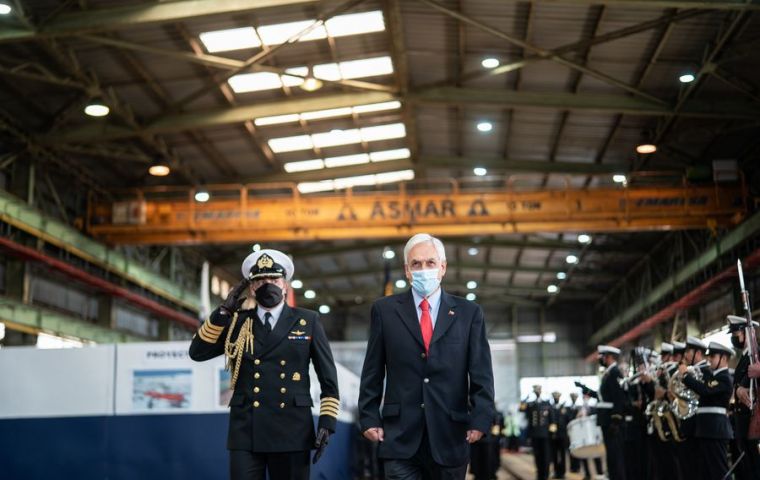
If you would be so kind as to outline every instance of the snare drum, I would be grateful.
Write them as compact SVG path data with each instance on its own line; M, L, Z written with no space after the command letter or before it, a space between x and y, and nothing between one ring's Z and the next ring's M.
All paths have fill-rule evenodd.
M591 459L605 456L605 450L601 428L597 426L597 419L595 414L590 416L581 417L569 422L567 427L570 444L569 450L573 456L580 459Z

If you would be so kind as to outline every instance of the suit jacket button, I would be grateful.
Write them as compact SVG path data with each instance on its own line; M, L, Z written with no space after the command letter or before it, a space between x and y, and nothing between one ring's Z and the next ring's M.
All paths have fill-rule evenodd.
M280 403L280 408L282 408L280 409L285 408L285 403Z
M426 384L430 382L429 378L424 378L423 382L426 383Z
M425 354L427 353L423 352L421 354L421 358L425 359L427 355Z
M285 373L281 373L280 376L281 379L285 379L285 375L286 377Z
M261 362L260 359L255 359L254 362L255 365L260 365Z
M260 377L260 373L256 372L254 375L255 380L256 379L259 379Z
M419 406L423 409L425 408L425 404L423 403Z
M258 408L260 405L261 404L257 401L254 401L253 404L254 408Z
M280 392L284 394L287 391L286 388L284 388L284 387L280 389Z

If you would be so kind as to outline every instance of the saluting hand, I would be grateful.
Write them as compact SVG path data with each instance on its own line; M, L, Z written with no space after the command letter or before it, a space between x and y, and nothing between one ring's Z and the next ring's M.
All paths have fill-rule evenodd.
M476 442L482 438L484 434L482 432L475 430L468 430L467 432L466 439L469 444L472 444Z
M373 442L382 442L384 439L384 432L383 428L375 427L374 428L370 428L363 432L363 436Z
M226 298L220 307L221 310L230 315L240 309L247 297L240 297L251 282L247 279L243 279L240 283L233 288L228 294Z

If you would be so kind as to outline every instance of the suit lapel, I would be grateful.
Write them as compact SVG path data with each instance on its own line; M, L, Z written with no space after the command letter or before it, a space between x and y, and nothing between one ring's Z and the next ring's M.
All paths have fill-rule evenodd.
M286 304L283 309L279 318L273 330L269 334L258 355L263 356L281 342L291 328L296 319L294 311Z
M442 291L439 309L437 316L431 344L435 342L444 335L456 319L456 303L446 292Z
M410 290L407 294L400 297L398 301L396 312L410 333L417 341L420 345L424 347L421 331L413 296Z

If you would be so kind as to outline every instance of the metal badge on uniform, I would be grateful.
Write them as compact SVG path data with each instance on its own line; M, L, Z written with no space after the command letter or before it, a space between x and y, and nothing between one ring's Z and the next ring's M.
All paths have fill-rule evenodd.
M454 316L455 314L453 310L449 310L448 313L449 316Z
M305 331L295 330L290 332L291 334L297 336L301 336L305 334Z
M308 323L303 319L300 319L299 324L303 326L304 326Z
M708 383L708 388L709 386L711 388L716 386L720 383L716 380L713 380Z
M292 381L300 381L301 379L300 373L299 372L295 372L292 377Z

